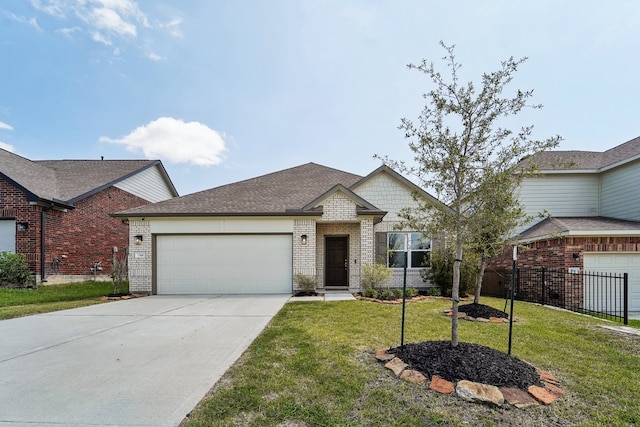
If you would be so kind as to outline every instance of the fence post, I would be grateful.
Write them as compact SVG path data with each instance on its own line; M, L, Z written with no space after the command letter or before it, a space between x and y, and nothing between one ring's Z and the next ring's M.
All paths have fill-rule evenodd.
M624 319L624 325L628 325L628 273L625 272L623 276L623 299L624 299L623 303Z
M542 290L541 301L541 305L545 305L546 282L546 280L545 267L542 267L541 270L542 284L541 288Z

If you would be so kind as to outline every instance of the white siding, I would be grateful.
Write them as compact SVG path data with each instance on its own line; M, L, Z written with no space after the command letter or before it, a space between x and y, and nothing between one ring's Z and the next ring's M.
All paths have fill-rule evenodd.
M153 203L169 199L174 196L171 192L157 166L146 169L116 184L116 187L149 201Z
M356 194L375 206L380 209L388 212L383 221L393 222L402 221L398 214L402 208L413 207L417 207L418 205L412 196L412 191L403 184L386 173L379 173L354 190Z
M599 178L597 174L550 174L525 179L518 193L519 199L527 214L534 216L534 220L529 224L516 230L516 234L542 220L536 216L546 210L554 217L570 217L599 216Z
M601 205L601 215L620 219L640 221L640 162L634 163L620 167L602 174L601 189L602 196Z

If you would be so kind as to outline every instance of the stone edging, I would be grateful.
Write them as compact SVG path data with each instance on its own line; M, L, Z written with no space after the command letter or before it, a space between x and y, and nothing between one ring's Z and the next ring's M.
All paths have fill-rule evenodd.
M106 296L100 297L100 301L109 301L126 300L130 299L143 297L147 296L146 294L142 294L132 293L133 294L118 296Z
M517 388L505 387L500 387L463 380L457 382L456 384L434 375L429 383L428 388L442 394L456 394L463 399L468 401L493 404L500 406L506 402L517 408L525 408L530 406L547 405L554 403L559 397L566 394L565 390L559 386L558 380L551 374L545 371L540 371L540 378L545 387L532 385L525 391ZM389 369L399 378L420 385L427 385L428 379L420 372L408 369L408 365L391 353L388 353L389 348L377 350L375 357L380 361L385 363L385 368Z

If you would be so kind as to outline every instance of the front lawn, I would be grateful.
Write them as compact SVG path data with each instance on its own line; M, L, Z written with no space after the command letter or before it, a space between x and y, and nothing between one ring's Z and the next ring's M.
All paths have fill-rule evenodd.
M513 355L555 375L569 392L553 405L519 409L506 406L497 408L465 402L453 396L440 395L421 386L398 380L372 356L375 349L399 345L401 307L362 301L288 303L200 404L184 422L185 426L328 426L529 425L635 425L640 423L640 337L609 331L598 326L614 323L516 301L515 316L520 320L514 324ZM446 299L430 299L407 304L405 343L449 339L451 321L441 313L451 305ZM508 325L460 321L460 340L507 351ZM481 302L502 310L505 300L485 298Z
M0 288L0 320L79 307L100 303L99 297L113 293L113 284L109 282L98 282L88 281L88 282L40 286L36 289L14 289ZM128 292L128 284L123 284L121 291L124 293Z

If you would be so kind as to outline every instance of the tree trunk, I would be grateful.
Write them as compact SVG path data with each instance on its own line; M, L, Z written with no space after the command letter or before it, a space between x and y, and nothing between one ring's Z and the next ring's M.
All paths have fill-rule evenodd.
M453 268L452 300L452 333L451 346L455 348L458 344L458 311L459 299L460 277L460 269L462 261L463 243L459 232L457 239L457 244Z
M484 254L481 258L481 262L479 271L476 278L476 287L474 299L474 304L479 304L479 302L481 294L482 285L484 273L487 262L487 258Z

